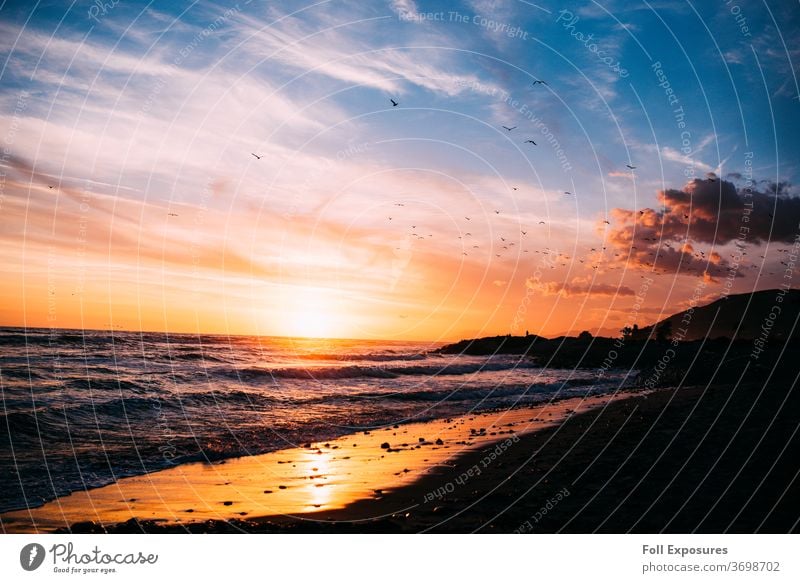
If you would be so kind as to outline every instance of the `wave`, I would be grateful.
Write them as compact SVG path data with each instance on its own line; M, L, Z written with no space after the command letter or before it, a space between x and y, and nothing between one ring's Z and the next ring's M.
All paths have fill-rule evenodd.
M227 359L202 352L173 352L165 360L195 361L219 363L225 363L229 362Z
M345 362L369 361L382 362L423 360L432 356L424 353L395 353L391 351L386 352L357 354L321 354L313 353L296 355L295 358L302 360L344 361Z
M436 364L397 366L363 366L359 365L337 366L266 368L255 368L251 367L213 371L231 378L249 380L254 380L262 378L284 379L333 380L363 378L376 378L389 379L404 376L421 376L436 377L446 375L464 375L476 373L520 369L533 369L538 367L533 362L527 361L506 362L461 363L457 364Z
M314 401L324 402L345 400L346 401L382 400L391 401L419 401L423 402L440 401L454 402L461 401L480 401L484 400L511 397L549 398L568 392L572 393L578 391L601 391L607 386L595 384L591 379L571 379L553 383L489 385L462 387L454 389L427 389L391 392L370 391L358 392L342 395L331 395L315 398Z

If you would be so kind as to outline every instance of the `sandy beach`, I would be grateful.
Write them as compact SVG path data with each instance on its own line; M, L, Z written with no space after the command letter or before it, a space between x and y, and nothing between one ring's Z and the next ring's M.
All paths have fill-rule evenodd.
M140 477L121 480L114 485L65 497L28 512L8 513L2 517L7 532L69 530L76 532L652 532L787 532L797 530L799 489L791 463L800 450L792 412L798 397L777 388L715 386L660 390L644 394L562 401L542 407L401 426L293 449L216 464L192 464Z
M261 455L231 459L214 463L190 463L147 475L121 479L110 486L72 493L34 509L5 513L0 518L6 532L49 532L60 529L82 530L108 527L128 521L147 521L159 527L201 525L210 521L228 521L253 517L278 516L284 521L307 520L306 514L340 511L361 500L378 501L374 511L360 520L380 519L387 514L381 503L395 490L406 488L423 477L451 470L459 457L487 445L500 448L503 453L519 442L521 435L551 427L577 413L604 406L611 401L629 397L628 392L619 394L558 400L538 407L463 416L439 421L403 424L346 436L323 443L314 443ZM493 459L482 469L491 473L504 464ZM396 511L393 500L388 502L389 514Z

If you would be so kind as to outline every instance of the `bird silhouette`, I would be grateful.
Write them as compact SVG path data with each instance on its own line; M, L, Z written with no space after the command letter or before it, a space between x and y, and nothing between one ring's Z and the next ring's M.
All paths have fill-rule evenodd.
M508 131L512 131L512 130L517 128L517 126L510 127L504 126L500 126L502 127Z
M626 164L626 167L632 170L637 168L637 167L630 165Z
M531 140L527 140L523 143L530 143L534 145L537 145L535 141Z
M534 80L531 85L532 87L538 85L536 84L548 85L545 81L541 80Z
M393 107L397 107L399 104L395 100L390 98L390 100L392 104Z
M263 157L258 155L257 155L253 153L250 154L259 160Z

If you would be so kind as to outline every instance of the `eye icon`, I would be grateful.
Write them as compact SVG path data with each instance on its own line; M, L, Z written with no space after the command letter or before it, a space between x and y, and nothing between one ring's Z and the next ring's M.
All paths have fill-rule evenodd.
M45 550L43 546L37 543L30 543L23 547L20 553L20 563L23 569L27 571L33 571L40 567L45 558Z

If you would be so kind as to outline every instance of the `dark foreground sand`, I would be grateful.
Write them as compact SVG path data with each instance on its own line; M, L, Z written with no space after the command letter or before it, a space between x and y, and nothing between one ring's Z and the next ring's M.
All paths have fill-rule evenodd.
M334 510L295 517L270 517L168 526L132 521L109 528L109 532L525 532L551 533L624 532L782 533L797 531L800 518L800 438L798 424L800 401L792 381L764 388L759 384L669 389L614 402L603 408L573 416L560 425L524 435L499 454L495 444L465 453L447 467L440 467L404 487Z

